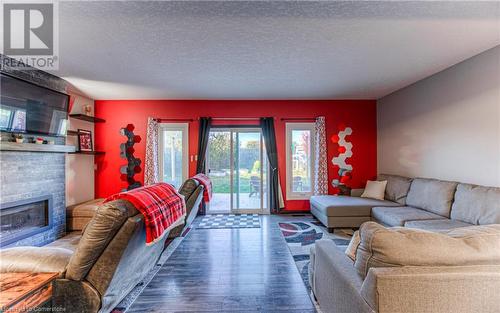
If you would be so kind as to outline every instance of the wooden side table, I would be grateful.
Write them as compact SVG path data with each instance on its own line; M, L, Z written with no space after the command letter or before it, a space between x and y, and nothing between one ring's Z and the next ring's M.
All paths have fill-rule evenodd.
M29 312L44 305L45 305L51 301L53 288L52 283L58 276L58 273L0 273L0 312Z

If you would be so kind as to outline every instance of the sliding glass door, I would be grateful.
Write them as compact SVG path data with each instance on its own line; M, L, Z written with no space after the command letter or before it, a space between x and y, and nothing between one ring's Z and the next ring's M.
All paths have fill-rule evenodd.
M230 129L213 129L210 133L207 160L207 170L213 184L213 199L210 204L208 213L264 213L267 207L267 171L268 165L261 130L257 128L232 128Z

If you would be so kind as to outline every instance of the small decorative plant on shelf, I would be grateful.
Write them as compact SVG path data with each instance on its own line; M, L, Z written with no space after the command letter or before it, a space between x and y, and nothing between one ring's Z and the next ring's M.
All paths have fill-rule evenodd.
M15 140L16 143L23 143L24 141L24 136L21 134L14 134L13 136Z
M134 179L134 175L141 172L141 160L133 155L135 151L134 147L133 147L135 143L139 143L141 141L141 137L137 135L134 135L133 131L135 128L133 124L128 124L126 127L121 129L120 132L122 135L126 136L128 140L120 145L120 151L121 149L120 157L128 160L128 165L123 165L120 169L122 181L127 181L128 185L127 190L131 190L136 188L141 187L141 183Z

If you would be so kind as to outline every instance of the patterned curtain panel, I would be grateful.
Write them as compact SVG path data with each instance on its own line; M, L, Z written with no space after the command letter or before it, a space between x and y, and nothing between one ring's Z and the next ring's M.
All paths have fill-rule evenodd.
M321 195L328 194L328 178L327 163L326 135L325 122L325 117L317 117L315 124L315 132L314 149L315 153L314 166L314 195Z
M146 151L145 162L144 185L147 186L159 182L159 166L158 143L158 122L153 118L149 117L147 126Z

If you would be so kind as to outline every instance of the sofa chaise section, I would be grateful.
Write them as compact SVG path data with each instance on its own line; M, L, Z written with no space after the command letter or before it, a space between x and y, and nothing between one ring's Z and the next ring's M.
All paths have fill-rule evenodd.
M371 220L371 212L373 207L400 207L406 205L406 199L412 180L411 178L396 175L382 174L377 179L387 181L384 200L373 199L354 196L335 196L327 195L311 196L310 203L311 213L317 218L331 231L335 228L357 228L363 223Z
M312 196L310 199L311 213L323 223L331 231L335 228L351 227L353 228L358 227L363 223L370 220L371 210L373 207L380 206L398 206L401 204L391 201L357 197L343 196L322 195L320 196Z

